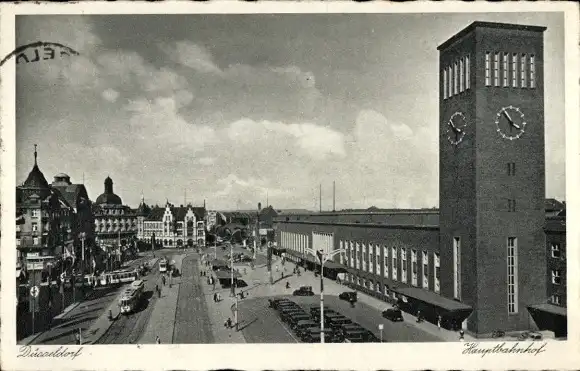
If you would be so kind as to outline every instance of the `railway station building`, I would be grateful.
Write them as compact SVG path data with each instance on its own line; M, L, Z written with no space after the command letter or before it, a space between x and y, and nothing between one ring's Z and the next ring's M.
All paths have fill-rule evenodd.
M557 338L566 336L566 245L565 204L545 199L544 98L543 35L545 27L483 22L474 22L439 46L439 209L358 211L310 213L274 217L277 245L273 253L282 254L308 268L319 269L320 262L305 250L344 250L324 265L325 276L336 278L340 273L350 286L386 301L398 304L402 310L414 314L420 311L426 320L436 323L440 315L443 327L463 330L477 337L490 336L496 330L514 333L527 330L551 330Z

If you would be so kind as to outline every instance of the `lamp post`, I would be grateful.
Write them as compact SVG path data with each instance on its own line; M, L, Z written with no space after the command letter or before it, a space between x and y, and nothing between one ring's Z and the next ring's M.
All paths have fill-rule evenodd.
M345 249L339 249L326 253L322 249L315 251L309 248L306 248L305 251L319 258L321 266L320 275L320 313L321 343L325 343L324 328L324 294L323 273L323 269L324 263L338 254L344 253Z
M82 294L84 297L85 289L84 285L85 279L84 281L85 275L84 265L85 263L85 246L84 244L86 236L85 232L80 232L79 236L81 240L82 253L81 270L81 275L82 283L81 281L82 289Z
M234 303L234 318L235 328L237 332L238 330L238 302L235 287L234 276L233 255L233 244L230 243L230 260L231 282L231 295L235 302Z

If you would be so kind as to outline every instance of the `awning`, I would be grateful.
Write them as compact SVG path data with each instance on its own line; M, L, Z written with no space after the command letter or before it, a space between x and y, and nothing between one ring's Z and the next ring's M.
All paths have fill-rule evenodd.
M352 268L346 268L345 270L350 273L360 278L367 279L375 281L380 281L381 277L377 276L374 274L370 272L366 272L358 269Z
M396 292L441 308L449 311L472 310L472 309L469 305L453 300L444 297L433 292L417 288L411 287L406 288L399 288L395 290Z
M563 307L547 303L542 303L544 304L538 304L529 306L528 308L545 312L561 316L567 317L567 309Z
M215 274L217 279L231 279L231 272L223 271L216 271ZM241 275L238 273L234 271L233 274L235 279L236 278L241 278Z

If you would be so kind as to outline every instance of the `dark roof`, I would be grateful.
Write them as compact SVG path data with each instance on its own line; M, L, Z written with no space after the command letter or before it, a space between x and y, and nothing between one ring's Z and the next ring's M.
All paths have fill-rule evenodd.
M96 204L107 204L122 205L122 201L120 197L117 195L113 193L104 193L100 195L99 195L96 200Z
M89 200L87 192L85 186L82 184L72 184L68 185L53 185L52 188L57 189L65 200L71 205L76 206L80 197L84 198L88 201Z
M184 220L187 213L190 207L198 220L204 220L206 211L204 207L193 207L189 205L176 207L170 205L170 210L173 215L175 220L180 221ZM151 208L146 216L146 220L152 221L153 220L161 220L165 212L166 207L160 207L156 206Z
M553 198L549 198L545 200L545 207L546 211L560 211L565 209L566 208L565 204Z
M536 32L543 32L548 28L541 26L523 25L491 22L487 22L475 21L440 45L439 45L437 49L440 50L444 49L450 45L454 43L468 34L477 28L489 28L511 30L529 31Z
M149 213L146 218L146 220L150 220L157 221L161 220L163 215L165 211L165 208L156 206L157 207L153 207Z
M562 316L567 317L567 310L566 308L551 304L547 303L541 303L543 304L530 305L529 308L546 312Z
M46 189L50 187L46 179L36 163L35 163L27 178L23 184L24 187L37 188L42 188Z
M399 293L413 298L439 307L449 311L462 310L469 310L473 309L469 305L450 299L444 297L435 293L421 289L412 287L405 288L399 288L394 290Z

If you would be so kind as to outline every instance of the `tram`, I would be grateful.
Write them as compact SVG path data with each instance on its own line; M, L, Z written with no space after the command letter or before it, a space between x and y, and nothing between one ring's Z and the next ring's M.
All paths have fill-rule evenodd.
M159 272L164 273L162 272L167 272L168 266L168 264L167 259L163 258L159 261Z
M120 296L119 301L120 312L123 314L129 314L135 311L139 306L141 302L143 296L144 288L144 281L140 280L137 280L133 282L132 281L131 285L124 290L123 291Z
M100 284L103 286L119 284L126 283L130 283L138 279L138 273L134 270L127 269L125 270L121 270L110 272L103 273L100 277Z

